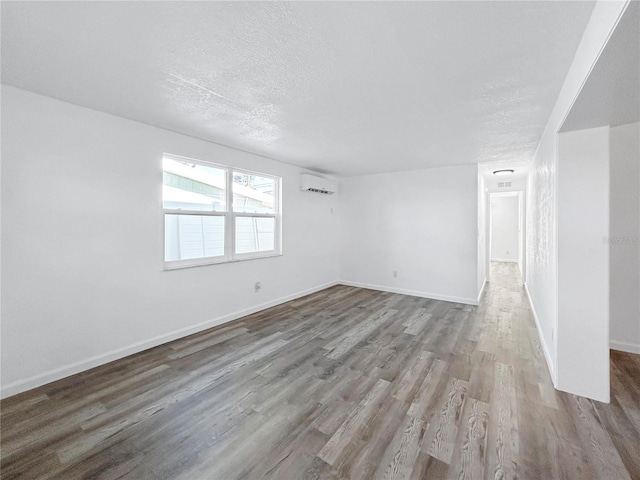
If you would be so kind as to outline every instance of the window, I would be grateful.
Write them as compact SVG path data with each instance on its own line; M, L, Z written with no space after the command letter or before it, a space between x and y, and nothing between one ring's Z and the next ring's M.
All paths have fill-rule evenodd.
M267 175L165 154L163 160L164 259L166 269L180 268L272 256L281 254L281 240L280 178Z

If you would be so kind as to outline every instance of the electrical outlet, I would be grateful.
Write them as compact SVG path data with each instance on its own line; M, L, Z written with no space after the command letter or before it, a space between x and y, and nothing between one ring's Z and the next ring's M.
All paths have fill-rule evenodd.
M261 282L256 282L254 287L255 291L255 293L259 293L261 288Z
M393 278L398 278L398 272L395 270L393 270Z

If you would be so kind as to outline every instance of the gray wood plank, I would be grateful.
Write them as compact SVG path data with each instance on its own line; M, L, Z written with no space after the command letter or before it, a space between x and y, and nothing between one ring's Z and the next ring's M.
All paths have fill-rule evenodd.
M493 478L640 478L640 356L612 351L610 406L554 390L525 293L517 281L516 265L496 263L480 305L476 307L339 285L0 401L0 467L2 478L101 478L106 479L209 478L332 479L365 478Z

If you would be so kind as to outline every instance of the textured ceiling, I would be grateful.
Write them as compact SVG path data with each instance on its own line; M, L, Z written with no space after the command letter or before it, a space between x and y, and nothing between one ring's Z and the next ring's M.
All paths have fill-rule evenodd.
M484 177L486 181L524 181L528 175L529 169L529 165L526 161L505 161L485 162L479 165L479 171ZM513 174L501 176L495 176L492 172L503 169L510 169L514 170Z
M17 87L338 176L490 161L528 161L533 155L595 2L481 2L292 2L288 3L196 2L2 2L2 81Z

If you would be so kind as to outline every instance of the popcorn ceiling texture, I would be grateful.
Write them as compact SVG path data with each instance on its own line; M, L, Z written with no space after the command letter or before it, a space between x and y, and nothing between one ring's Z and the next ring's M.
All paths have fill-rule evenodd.
M490 161L531 161L595 2L302 2L280 3L228 2L7 2L2 4L2 82L16 87L331 174L343 176Z

